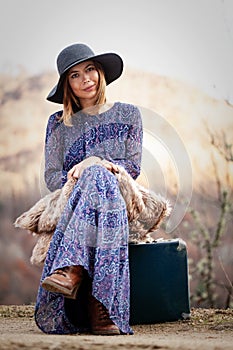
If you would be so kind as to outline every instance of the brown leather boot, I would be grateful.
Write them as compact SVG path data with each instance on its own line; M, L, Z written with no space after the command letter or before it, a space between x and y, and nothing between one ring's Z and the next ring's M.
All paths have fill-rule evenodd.
M66 297L72 299L76 299L78 289L83 279L84 272L84 268L81 266L68 266L61 269L59 269L55 270L53 274L45 278L42 283L42 287L47 290L51 292L64 294L63 295Z
M112 320L110 319L109 314L104 305L91 295L89 293L88 298L88 304L89 314L91 326L92 333L96 335L120 335L120 331L118 327L114 324Z

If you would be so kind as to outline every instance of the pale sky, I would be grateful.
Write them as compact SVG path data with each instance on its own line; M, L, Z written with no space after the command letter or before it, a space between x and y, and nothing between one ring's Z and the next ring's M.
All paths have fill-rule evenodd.
M220 98L229 99L233 104L233 0L83 0L0 0L1 7L0 16L0 41L1 45L0 70L7 72L16 70L20 64L33 74L46 70L56 69L56 58L59 52L66 46L75 42L87 43L97 53L116 52L122 56L126 66L138 68L158 74L177 78L200 88L211 95Z

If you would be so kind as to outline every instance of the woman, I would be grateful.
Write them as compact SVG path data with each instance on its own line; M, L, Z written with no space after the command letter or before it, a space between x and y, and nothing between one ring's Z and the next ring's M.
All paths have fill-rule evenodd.
M56 228L46 259L36 303L35 318L38 326L46 333L67 334L90 330L94 334L109 334L114 335L132 333L129 323L129 273L128 250L128 223L126 207L115 176L119 165L123 166L135 180L140 172L142 141L142 126L140 113L137 107L117 102L113 104L106 104L105 87L121 75L123 67L122 59L116 54L108 53L97 55L85 44L74 44L65 48L58 56L57 66L60 77L58 83L46 98L50 101L63 104L63 110L50 116L47 127L45 146L45 180L48 188L52 191L62 187L69 178L74 177L78 180ZM105 160L104 164L97 164L101 160Z

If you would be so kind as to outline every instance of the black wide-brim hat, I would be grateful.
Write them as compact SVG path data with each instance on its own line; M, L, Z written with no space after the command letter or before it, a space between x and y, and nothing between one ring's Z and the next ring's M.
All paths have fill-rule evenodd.
M49 101L62 104L63 102L63 88L64 78L68 70L72 67L80 63L90 60L95 61L100 63L104 71L106 83L107 85L119 78L122 73L123 69L123 62L121 58L118 54L114 53L107 53L96 55L94 53L87 45L78 43L79 44L74 44L67 47L61 51L57 58L57 66L58 72L60 76L57 84L51 91L47 97Z

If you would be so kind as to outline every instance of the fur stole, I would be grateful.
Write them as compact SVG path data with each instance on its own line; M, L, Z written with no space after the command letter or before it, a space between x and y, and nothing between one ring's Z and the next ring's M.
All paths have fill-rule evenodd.
M120 190L126 204L129 224L129 243L138 243L150 240L149 234L157 229L164 218L170 214L171 210L169 202L161 196L151 192L136 182L127 172L124 168L119 166L119 172L114 174L118 180ZM73 189L77 180L71 177L62 188L50 193L41 199L30 209L17 218L14 224L17 227L25 229L39 237L33 250L30 260L32 264L39 266L43 264L48 250L51 239L62 212Z

